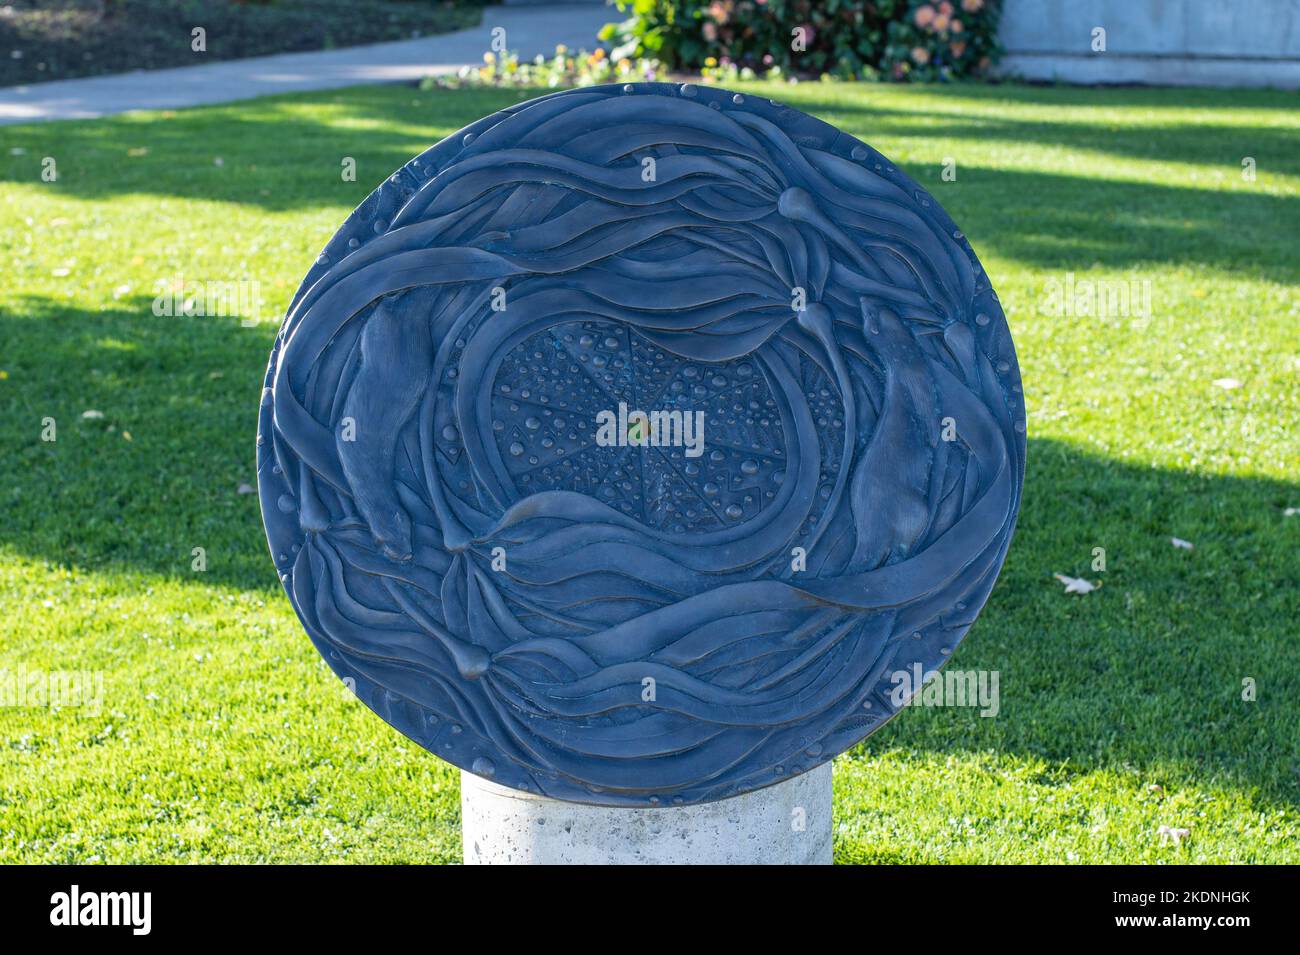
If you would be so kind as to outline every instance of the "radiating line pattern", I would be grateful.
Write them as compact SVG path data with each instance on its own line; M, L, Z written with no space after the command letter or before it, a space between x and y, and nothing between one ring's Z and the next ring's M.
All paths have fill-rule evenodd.
M440 757L505 785L566 800L609 805L671 805L727 798L804 772L858 742L897 712L892 672L943 665L987 599L1010 542L1024 478L1025 419L1016 358L1000 304L969 244L934 199L877 152L825 123L777 103L707 87L637 84L566 91L523 103L479 121L405 165L356 209L307 275L274 343L257 438L260 491L270 549L294 608L328 664L385 720ZM690 459L678 448L594 446L594 411L626 398L706 414L705 457Z

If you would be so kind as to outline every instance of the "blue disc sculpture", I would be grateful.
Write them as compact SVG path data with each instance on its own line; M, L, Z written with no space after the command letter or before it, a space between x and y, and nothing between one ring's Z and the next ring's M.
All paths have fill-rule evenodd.
M781 781L833 758L898 712L893 672L942 666L988 597L1010 542L1024 480L1025 418L1015 353L999 301L969 244L933 198L871 147L823 122L777 103L707 87L637 84L562 91L483 118L404 165L354 211L308 273L274 342L257 437L259 486L270 550L292 604L325 660L377 714L434 754L498 783L554 798L611 806L666 806L720 799Z

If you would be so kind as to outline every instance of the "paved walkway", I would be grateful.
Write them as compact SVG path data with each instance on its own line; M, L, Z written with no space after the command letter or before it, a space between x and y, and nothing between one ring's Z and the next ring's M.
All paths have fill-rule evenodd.
M399 82L453 73L465 64L481 64L483 53L491 48L492 29L505 28L505 47L529 59L538 53L551 54L557 44L593 49L599 27L620 17L617 9L596 3L487 7L479 27L431 37L327 51L283 54L179 68L48 82L0 89L0 124L95 117L141 109L169 109L231 101L273 94L337 88L354 85Z

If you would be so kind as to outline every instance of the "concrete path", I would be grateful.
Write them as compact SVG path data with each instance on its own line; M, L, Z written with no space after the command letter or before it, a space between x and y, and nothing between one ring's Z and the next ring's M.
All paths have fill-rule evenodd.
M597 31L606 23L620 19L618 9L591 2L485 8L482 24L475 28L431 37L327 51L283 54L163 70L55 81L0 89L0 125L61 119L90 118L134 110L179 108L292 92L338 88L352 85L399 82L453 73L465 64L481 64L483 53L490 49L494 28L505 29L505 47L529 59L538 53L551 54L560 42L572 48L595 48Z

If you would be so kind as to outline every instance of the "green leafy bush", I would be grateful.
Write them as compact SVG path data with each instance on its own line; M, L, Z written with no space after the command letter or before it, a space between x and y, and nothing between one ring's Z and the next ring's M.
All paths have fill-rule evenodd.
M729 75L733 72L820 75L849 79L875 78L932 80L977 75L987 70L997 57L996 29L1001 0L873 0L618 0L619 9L629 14L624 22L606 25L600 39L614 45L610 59L654 57L671 69L697 69Z

